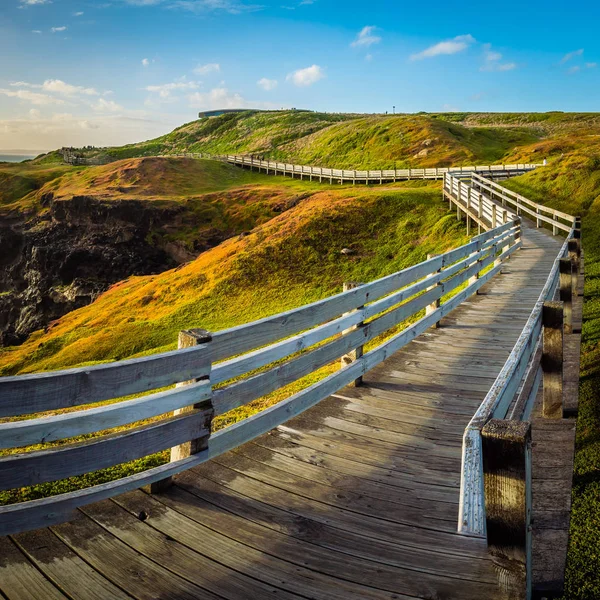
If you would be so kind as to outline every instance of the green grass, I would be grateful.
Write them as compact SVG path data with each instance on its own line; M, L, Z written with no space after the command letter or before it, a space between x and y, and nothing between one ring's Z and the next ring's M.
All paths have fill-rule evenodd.
M565 600L594 600L600 597L600 168L600 153L597 148L588 146L580 152L575 152L557 161L549 168L511 180L506 185L532 199L564 211L582 216L582 239L585 256L585 279L579 407L574 470L570 537L566 578Z
M343 281L369 281L425 260L427 253L438 253L461 244L466 240L464 226L446 212L446 205L440 201L439 184L419 185L415 188L401 186L394 190L358 188L319 192L259 227L242 239L232 239L205 253L188 265L156 276L133 277L115 286L89 306L70 313L52 325L47 332L36 332L22 346L0 350L0 372L5 375L117 360L174 348L179 330L198 326L214 331L249 321L322 298L340 291ZM165 462L167 453L160 453L151 457L84 476L0 494L0 502L7 503L36 498L109 480ZM334 364L216 420L215 429L243 418L312 383L335 369ZM347 257L339 252L344 247L352 248L355 253Z
M453 164L468 164L501 161L517 148L538 141L540 135L530 127L489 127L485 124L466 127L457 119L444 119L437 115L366 115L287 111L249 111L196 120L156 139L121 147L81 151L85 155L95 156L100 153L114 159L188 152L255 154L293 162L339 168L394 168L441 166Z

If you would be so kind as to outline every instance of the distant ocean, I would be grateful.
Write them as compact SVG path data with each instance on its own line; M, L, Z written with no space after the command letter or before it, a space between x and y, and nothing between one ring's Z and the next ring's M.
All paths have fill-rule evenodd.
M4 154L0 154L0 162L14 162L12 163L20 162L31 159L35 158L36 155L24 155Z

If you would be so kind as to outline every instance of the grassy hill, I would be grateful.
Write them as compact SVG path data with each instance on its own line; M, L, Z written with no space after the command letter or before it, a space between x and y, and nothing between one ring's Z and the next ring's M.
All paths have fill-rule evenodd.
M316 300L340 291L343 281L369 281L425 259L428 252L441 252L466 241L465 228L440 200L439 185L408 182L390 190L344 188L317 192L242 237L233 238L202 254L194 261L158 275L131 277L114 285L90 305L70 313L32 335L20 346L0 349L0 374L7 375L122 359L175 348L178 332L184 328L201 327L214 331L255 319ZM168 454L163 452L131 463L69 480L0 493L0 503L29 499L107 481L164 462ZM244 417L311 383L333 367L326 368L266 397L217 419L215 425L219 427ZM346 247L354 251L349 255L339 252Z
M336 124L298 140L283 145L278 151L281 157L291 156L299 163L340 168L391 168L424 167L497 162L509 155L514 148L538 141L538 136L526 129L467 128L457 124L427 116L368 116Z
M0 163L0 207L14 203L28 194L37 190L47 182L52 180L65 173L72 172L74 168L59 161L53 161L50 163L41 160L37 161L26 161L22 163Z
M116 148L107 148L107 154L114 158L124 158L183 152L205 152L214 154L227 153L268 153L287 143L301 138L336 123L355 118L357 115L336 114L301 111L249 111L237 113L229 113L214 117L196 120L177 128L167 135L148 141Z
M50 369L106 360L117 360L143 353L173 348L180 328L203 327L214 331L306 303L339 291L344 280L371 280L423 260L428 252L437 252L458 244L464 239L464 231L440 201L439 186L418 184L416 188L403 185L387 191L348 188L316 192L281 214L254 229L247 235L229 240L202 254L194 261L158 275L130 278L115 285L89 306L68 314L51 325L47 332L37 332L21 346L0 350L0 373L4 375ZM350 257L339 253L345 246L355 251Z
M489 126L482 115L480 123L474 122L472 115L366 115L287 111L250 111L239 113L233 113L197 120L182 126L167 135L149 141L103 150L106 155L114 159L189 152L255 154L300 163L343 168L397 168L471 163L496 162L508 157L519 147L538 141L545 132L523 119L522 125L506 120L506 126ZM98 150L88 151L96 155Z

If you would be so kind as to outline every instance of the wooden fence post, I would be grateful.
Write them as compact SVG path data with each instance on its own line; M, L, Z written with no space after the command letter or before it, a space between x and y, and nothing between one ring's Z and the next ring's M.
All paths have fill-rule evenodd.
M496 228L497 218L497 211L496 204L492 204L492 214L491 219L492 229Z
M183 444L171 448L171 452L170 461L173 462L188 457L201 451L207 448L210 434L200 437ZM203 329L190 329L180 331L178 339L178 348L181 349L208 343L211 341L212 337L210 333ZM207 411L207 418L206 429L210 432L212 419L214 414L211 400L205 400L205 401L173 411L174 415L201 410ZM150 489L151 493L156 493L164 491L170 487L172 483L172 477L167 478L151 484ZM195 379L189 381L178 383L177 387L200 381L202 379Z
M541 221L538 216L537 218L536 216L536 228L540 228L541 226ZM539 215L540 211L539 207L536 207L536 215Z
M568 258L563 258L559 260L559 300L564 303L564 333L572 333L572 304L573 286L572 279L573 277L571 260Z
M482 428L482 451L488 551L496 569L501 592L506 600L528 600L531 596L531 428L529 422L492 419Z
M563 335L564 307L562 302L544 302L542 312L543 338L543 348L541 362L543 374L543 416L547 418L563 418Z
M432 303L426 306L426 316L437 310L440 306L441 299L437 299ZM440 280L436 284L426 289L428 291L442 285ZM427 254L427 260L429 260L440 255L436 254ZM440 321L438 321L432 326L435 328L440 328ZM430 278L433 274L441 272L442 268L440 267L439 269L430 275Z
M346 354L341 357L341 363L340 367L342 368L350 364L363 356L364 349L362 344L355 349ZM343 282L343 292L365 285L363 283L353 282ZM358 323L350 328L343 331L342 334L350 333L350 331L364 327L363 321ZM357 387L362 385L364 377L360 376L351 384ZM365 306L359 306L356 310L362 310Z
M581 248L580 239L572 238L568 240L568 249L569 257L574 265L576 273L579 274L581 266L580 263Z

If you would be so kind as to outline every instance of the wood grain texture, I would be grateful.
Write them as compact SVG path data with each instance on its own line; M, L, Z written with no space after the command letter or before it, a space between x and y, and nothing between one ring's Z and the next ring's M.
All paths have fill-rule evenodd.
M112 363L45 373L5 377L0 378L0 417L8 417L48 411L116 398L167 386L178 382L209 375L210 359L208 345Z
M510 249L511 261L497 266L490 250L480 255L492 269L459 294L341 371L238 426L233 426L212 436L207 450L111 487L80 492L57 505L38 500L25 516L0 508L0 528L14 517L21 527L28 514L33 523L54 522L53 510L64 513L93 499L104 500L76 511L74 521L30 534L18 534L0 554L19 558L1 562L0 590L4 582L27 581L33 572L36 584L31 600L50 598L100 598L103 590L116 590L132 598L227 598L245 600L250 597L313 598L333 600L362 599L501 598L485 539L457 534L455 524L459 501L462 433L511 353L544 289L562 243L547 232L524 225L522 240ZM534 543L534 576L550 578L553 565L544 561L552 542L561 544L569 498L553 494L552 480L569 475L569 466L546 444L538 455L543 460L534 481L534 510L547 536ZM551 430L553 443L568 443L570 431L548 429L550 424L533 422L534 464L537 445ZM134 488L153 479L180 472L170 490L152 496ZM446 278L451 286L472 278L474 262L467 262ZM338 389L363 374L364 386ZM494 235L470 247L469 253L480 252ZM55 553L65 565L44 562ZM76 584L78 576L87 589L78 596ZM464 259L456 252L446 269ZM109 501L118 489L131 490ZM581 319L574 303L574 326ZM357 323L334 324L345 329ZM515 236L510 223L506 235ZM545 497L545 507L535 501Z

